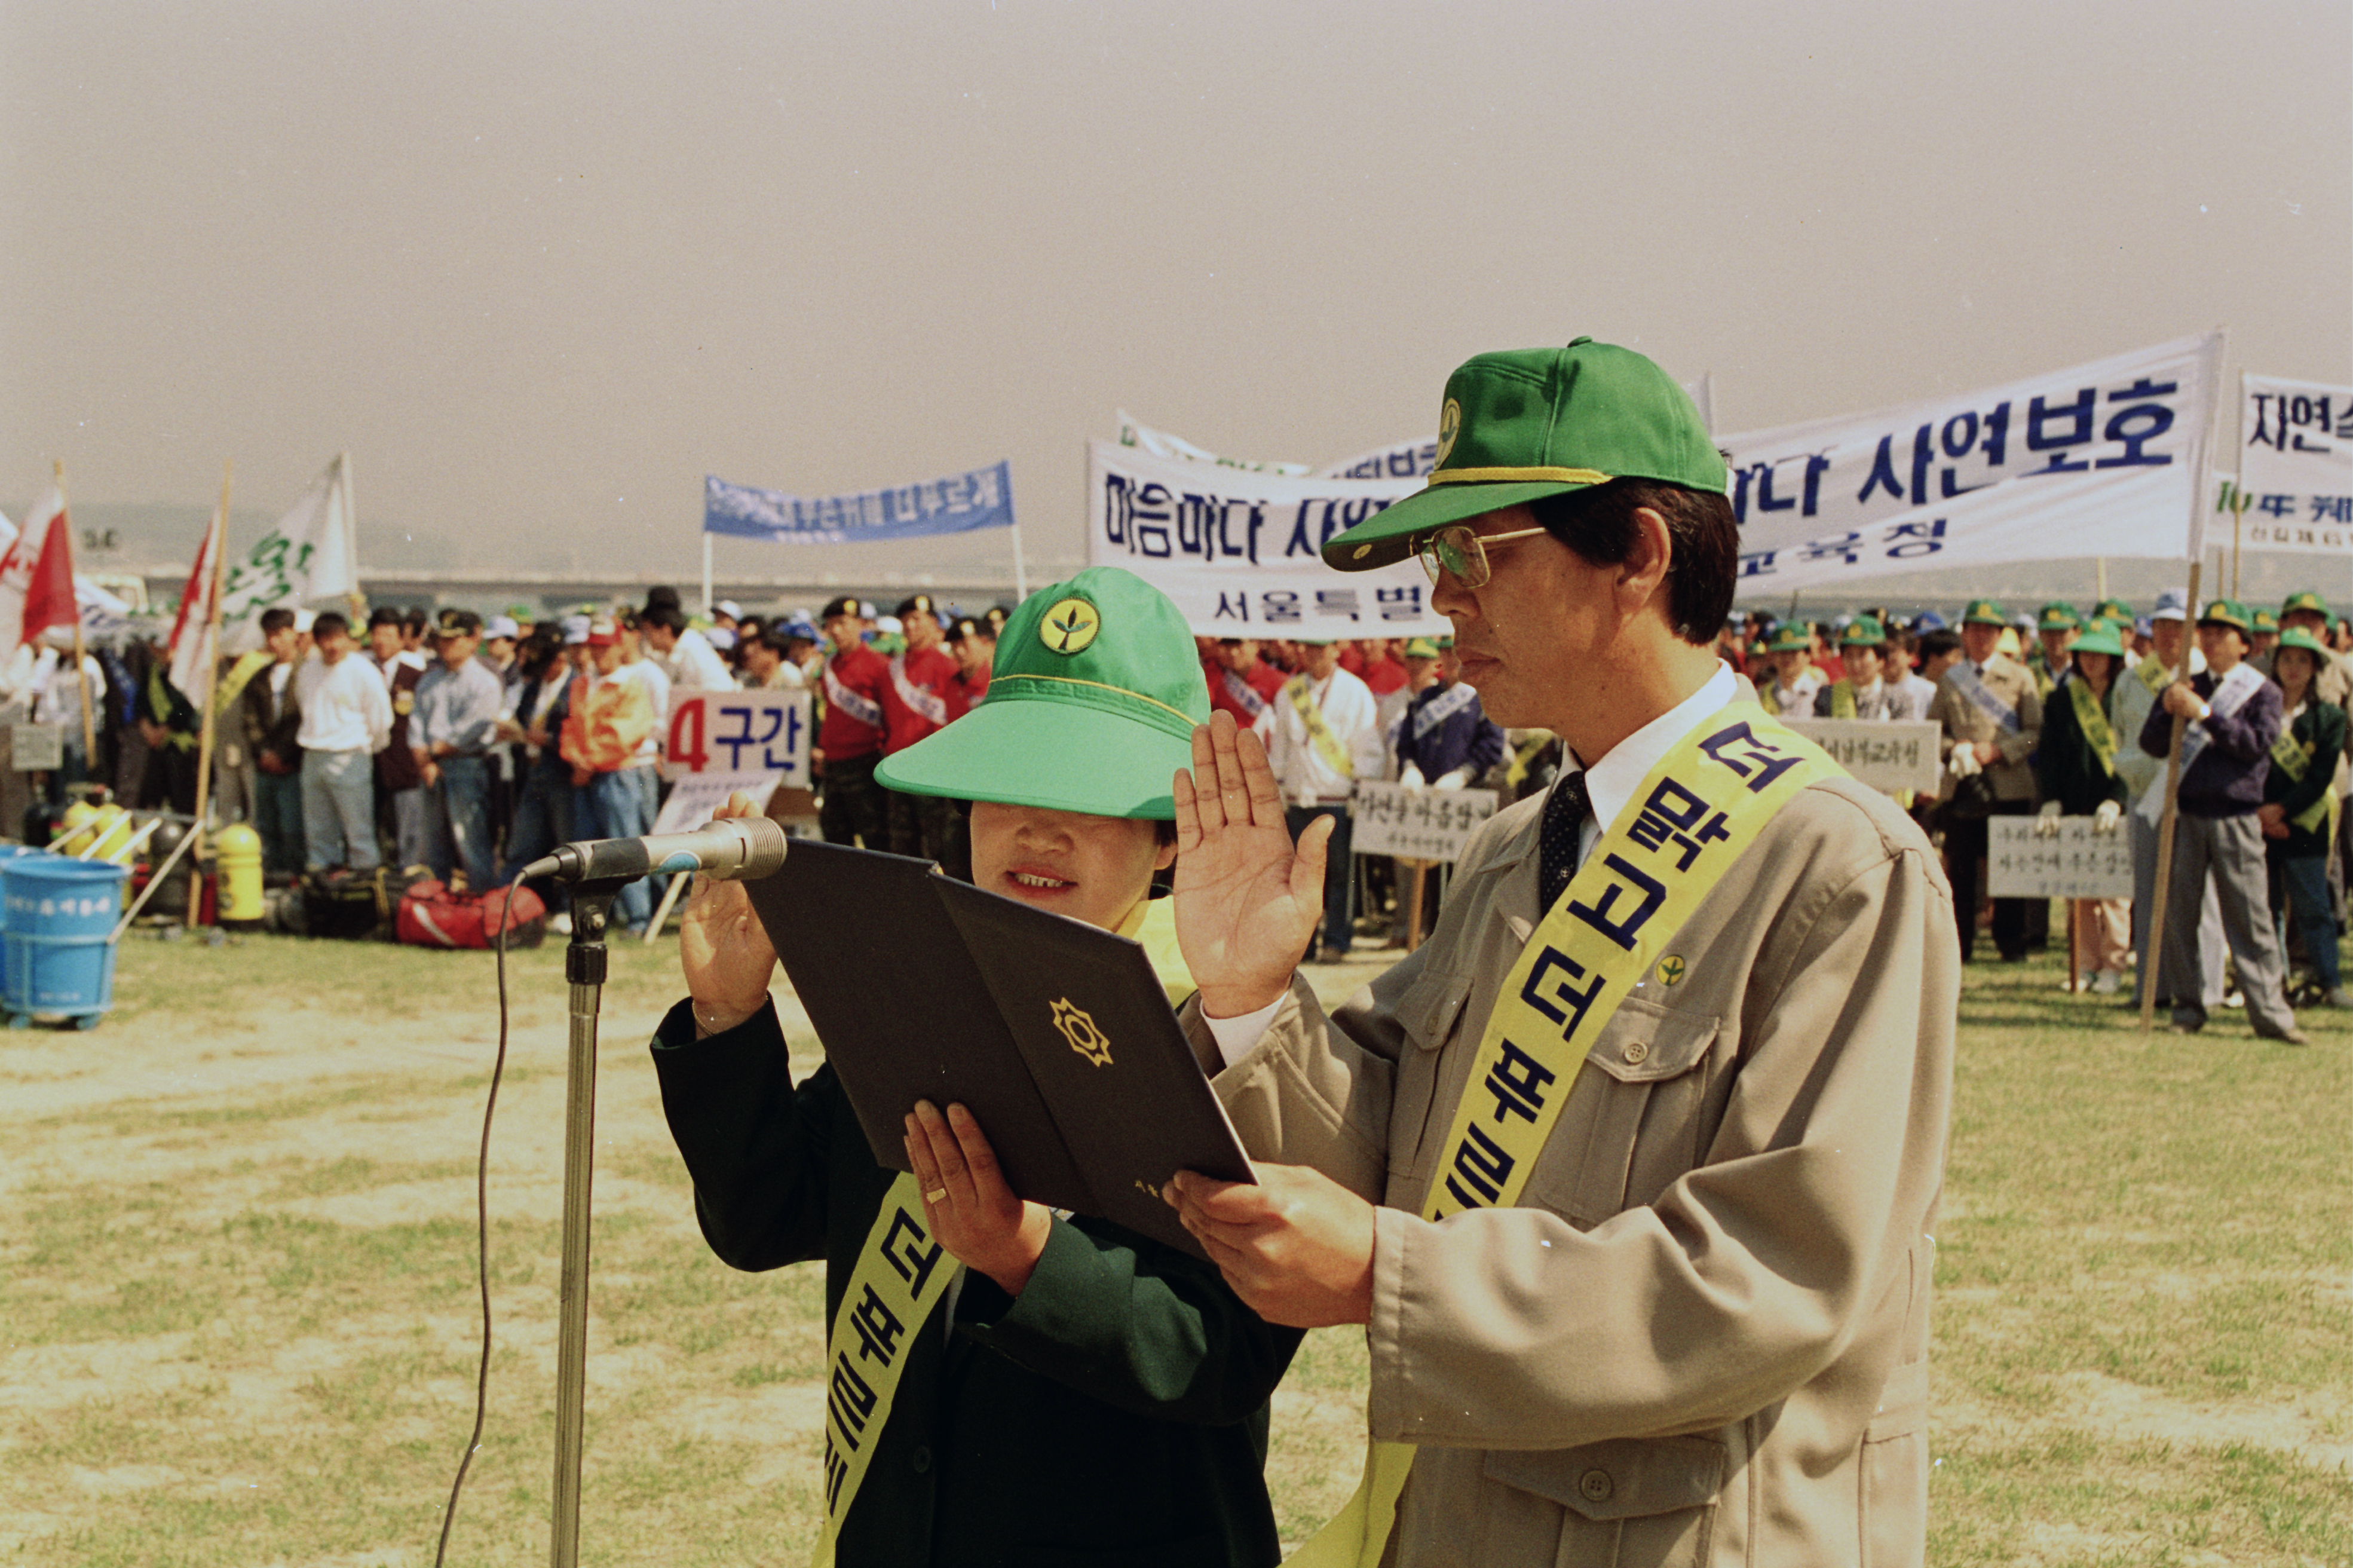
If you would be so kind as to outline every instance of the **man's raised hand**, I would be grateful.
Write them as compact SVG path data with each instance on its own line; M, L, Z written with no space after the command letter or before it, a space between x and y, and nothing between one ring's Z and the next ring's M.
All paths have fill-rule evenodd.
M1322 916L1326 845L1335 827L1329 816L1312 822L1294 847L1285 823L1283 804L1263 747L1255 732L1239 729L1230 715L1219 710L1193 735L1193 768L1173 777L1178 853L1174 881L1175 919L1181 949L1199 991L1203 1006L1212 1016L1229 1017L1252 1012L1280 1000Z

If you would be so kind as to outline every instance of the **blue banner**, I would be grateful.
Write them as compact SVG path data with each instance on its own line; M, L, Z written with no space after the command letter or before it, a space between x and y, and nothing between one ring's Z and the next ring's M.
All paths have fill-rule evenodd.
M859 493L811 499L729 482L706 475L705 533L781 542L823 544L881 542L1010 526L1015 523L1008 461L934 482Z

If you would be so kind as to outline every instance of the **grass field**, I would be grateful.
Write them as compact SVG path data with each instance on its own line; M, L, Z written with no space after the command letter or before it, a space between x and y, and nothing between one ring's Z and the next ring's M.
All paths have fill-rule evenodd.
M472 1159L496 1019L489 957L259 938L220 949L141 940L124 948L117 1010L97 1032L0 1033L0 1561L46 1564L426 1564L470 1416L475 1347ZM2310 1014L2311 1050L2256 1043L2232 1012L2198 1037L2140 1037L2113 1001L2064 996L2052 961L1972 970L1963 1012L1955 1140L1940 1239L1931 1561L1940 1564L2334 1564L2353 1562L2353 1227L2344 1175L2353 1096L2353 1022ZM672 949L617 949L602 1059L583 1561L601 1564L799 1563L813 1540L822 1298L816 1266L741 1276L707 1255L659 1112L643 1041L677 989ZM559 949L515 960L515 1042L492 1159L492 1265L500 1323L489 1429L458 1526L453 1563L543 1562L550 1474L564 1039ZM1285 1536L1303 1535L1347 1495L1359 1459L1361 1336L1313 1335L1276 1402L1271 1479ZM1374 971L1362 964L1318 974L1335 994Z

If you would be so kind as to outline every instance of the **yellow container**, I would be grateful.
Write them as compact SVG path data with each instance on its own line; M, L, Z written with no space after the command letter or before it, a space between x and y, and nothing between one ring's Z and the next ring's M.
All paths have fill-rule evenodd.
M263 851L260 836L250 825L235 822L222 829L213 839L220 893L219 918L224 922L260 922L265 916Z
M49 846L53 851L70 855L88 846L94 835L89 827L100 814L100 810L83 800L75 800L69 804L62 815L58 835Z
M97 837L97 845L88 858L93 861L106 861L120 863L135 831L135 824L128 811L119 805L110 803L100 808L90 825Z

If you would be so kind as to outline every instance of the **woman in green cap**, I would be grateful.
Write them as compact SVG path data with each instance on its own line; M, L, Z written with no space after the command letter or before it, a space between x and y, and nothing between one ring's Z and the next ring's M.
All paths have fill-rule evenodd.
M913 1178L880 1166L830 1065L794 1085L769 989L777 959L741 884L722 880L702 887L685 916L681 957L691 995L667 1015L652 1044L667 1117L693 1181L702 1228L722 1259L747 1270L824 1258L829 1337L822 1561L853 1563L1273 1564L1281 1552L1263 1479L1269 1401L1302 1337L1250 1312L1208 1263L1105 1222L1060 1215L1012 1194L980 1130L962 1107L919 1106L905 1128ZM1210 711L1189 630L1172 601L1124 570L1093 567L1027 600L1005 625L986 698L953 725L889 758L877 776L892 789L969 800L974 882L983 888L1124 934L1149 937L1154 877L1176 858L1171 778L1190 763L1192 730ZM905 1259L912 1245L962 1270L917 1322L900 1323L871 1291L848 1300L860 1261ZM810 919L857 918L857 911L809 910ZM723 815L749 814L740 795Z
M2072 662L2045 703L2041 737L2033 759L2044 832L2056 833L2059 816L2092 816L2097 832L2115 833L2128 800L2128 787L2116 768L2119 735L2115 726L2118 673L2124 668L2125 651L2114 630L2102 621L2071 643ZM2131 950L2129 899L2070 900L2070 910L2076 927L2076 948L2093 991L2104 995L2116 992Z
M2337 931L2327 878L2327 861L2336 829L2335 773L2347 739L2348 716L2343 709L2318 698L2314 684L2330 658L2325 647L2306 630L2293 629L2282 633L2274 652L2273 673L2284 694L2284 726L2272 751L2272 764L2258 812L2271 873L2274 922L2284 951L2290 914L2303 939L2320 998L2332 1007L2353 1006L2341 980Z

